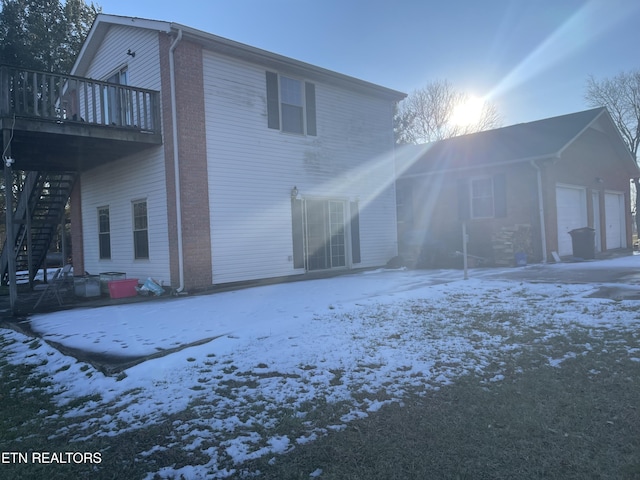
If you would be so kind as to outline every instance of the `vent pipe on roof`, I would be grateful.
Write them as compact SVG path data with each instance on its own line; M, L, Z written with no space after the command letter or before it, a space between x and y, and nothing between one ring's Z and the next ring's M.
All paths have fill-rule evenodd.
M546 239L545 218L544 209L542 181L541 169L535 162L534 160L529 161L536 170L537 174L537 187L538 205L540 221L540 229L542 253L542 259L543 263L547 263L547 250Z
M179 271L179 283L178 292L184 291L184 264L183 251L182 228L181 201L180 176L179 164L177 118L176 105L177 107L176 94L175 67L174 54L176 47L181 40L183 32L180 28L176 37L170 47L169 53L171 100L172 124L173 152L175 185L175 196L176 212L178 259Z

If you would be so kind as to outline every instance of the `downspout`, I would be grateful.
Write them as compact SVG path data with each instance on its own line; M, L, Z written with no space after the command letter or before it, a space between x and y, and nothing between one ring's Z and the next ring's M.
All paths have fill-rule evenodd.
M179 268L179 286L176 292L182 292L184 289L184 262L182 232L181 199L178 142L177 119L177 112L175 69L174 53L176 48L182 37L182 29L179 29L176 37L170 47L169 54L171 97L172 126L173 148L174 171L175 187L175 196L177 231L178 262Z
M537 187L538 205L540 220L540 230L542 246L542 260L544 264L548 262L547 255L546 234L545 223L544 206L542 192L543 194L542 183L542 178L541 171L540 167L536 164L534 160L529 161L536 170L537 174Z

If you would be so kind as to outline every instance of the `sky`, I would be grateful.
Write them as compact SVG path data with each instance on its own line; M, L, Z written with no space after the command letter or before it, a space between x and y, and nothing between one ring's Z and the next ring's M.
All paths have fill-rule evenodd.
M47 341L84 351L128 357L168 352L125 369L121 374L108 375L46 343L0 327L3 360L16 365L34 365L33 376L44 374L47 380L41 387L53 395L55 408L41 410L33 424L45 424L49 416L68 419L59 434L73 439L70 450L83 451L83 439L102 436L103 459L113 454L109 443L121 441L120 435L162 422L173 413L171 432L151 438L151 444L131 442L129 459L109 459L111 465L147 458L157 463L145 478L238 478L250 460L265 457L275 463L280 455L375 413L386 404L402 404L408 391L429 394L471 372L485 385L514 380L516 373L502 360L507 356L512 360L535 346L547 366L561 368L565 360L578 356L599 354L590 344L577 342L571 332L588 330L591 338L598 338L606 332L622 332L628 340L640 327L636 301L591 297L602 285L514 282L519 272L567 273L576 270L640 269L640 254L601 261L499 269L471 269L469 280L462 280L461 270L377 270L325 279L270 285L200 296L97 308L81 308L33 316L25 321ZM640 347L613 335L609 347L621 361L640 362ZM174 447L193 453L194 463L177 467L169 452ZM336 418L314 415L315 403L336 403ZM300 420L300 429L280 429L284 410ZM332 465L318 463L300 476L319 477ZM23 381L24 393L38 387L38 382ZM11 443L11 451L21 451L19 438ZM638 293L638 284L619 286ZM594 369L587 374L596 379L601 372ZM567 350L557 348L562 337ZM187 311L190 322L181 321Z
M162 20L178 23L407 93L434 81L445 80L471 95L487 98L497 106L504 126L588 109L584 96L588 75L600 79L640 68L640 3L636 0L440 0L200 0L182 0L178 2L162 0L97 0L104 13Z

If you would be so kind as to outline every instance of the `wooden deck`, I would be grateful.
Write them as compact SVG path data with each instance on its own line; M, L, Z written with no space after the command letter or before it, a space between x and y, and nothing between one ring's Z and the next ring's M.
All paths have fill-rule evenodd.
M151 90L104 82L86 78L0 66L0 129L3 133L2 138L3 155L14 160L13 168L26 171L83 171L154 146L162 145L159 92Z

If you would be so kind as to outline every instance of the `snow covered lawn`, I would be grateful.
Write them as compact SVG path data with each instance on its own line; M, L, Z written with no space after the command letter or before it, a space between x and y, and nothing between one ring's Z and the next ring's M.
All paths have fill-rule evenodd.
M370 415L389 403L401 404L407 392L429 392L474 371L488 383L503 380L506 354L513 358L533 347L545 349L554 337L569 336L575 328L597 337L607 330L637 332L640 322L637 302L588 298L598 287L594 285L537 284L481 278L458 280L461 272L376 271L372 273L262 287L164 302L69 311L32 317L32 328L48 340L89 351L127 356L144 355L211 337L212 341L138 364L118 376L106 376L90 366L58 352L46 343L3 329L2 357L12 364L32 364L49 377L49 385L66 423L57 434L80 442L99 437L115 437L162 422L173 415L171 430L165 437L130 453L144 462L178 447L188 459L150 469L147 477L224 478L242 474L247 461L267 456L277 462L277 456L334 431L344 429L350 421ZM591 347L587 342L560 353L549 345L547 363L561 368L563 360L587 353ZM335 405L334 418L315 415L319 407ZM629 347L624 350L630 359L640 362L640 349Z

